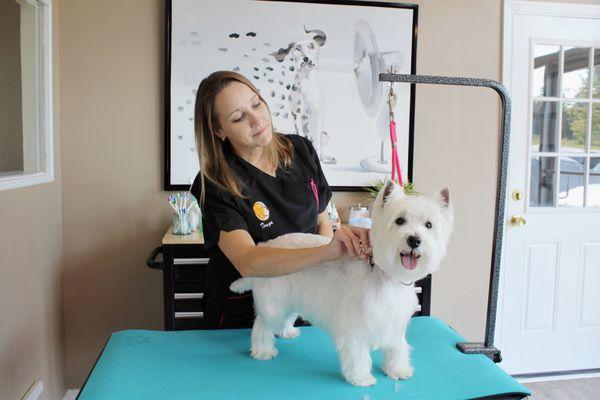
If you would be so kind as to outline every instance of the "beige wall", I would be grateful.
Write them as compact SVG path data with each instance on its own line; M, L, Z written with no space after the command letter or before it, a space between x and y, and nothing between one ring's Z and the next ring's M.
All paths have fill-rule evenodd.
M128 328L162 329L162 275L145 267L145 260L152 248L158 245L168 224L169 211L162 188L163 14L163 0L99 1L63 0L61 4L60 18L61 32L60 40L62 137L64 259L64 301L68 387L80 387L111 332Z
M54 182L19 189L0 191L0 388L0 399L20 399L35 380L40 379L44 382L45 389L42 398L49 400L62 399L65 392L64 340L61 291L62 241L61 173L60 163L56 164ZM54 17L55 34L54 49L54 81L55 137L54 158L59 161L61 140L58 131L60 115L58 69L58 37L59 29L55 12ZM59 1L53 0L54 11L58 11Z
M439 272L433 277L432 292L432 315L440 317L470 340L483 340L491 255L495 193L497 148L499 124L499 100L491 89L426 86L418 87L416 110L414 180L418 188L428 192L442 186L450 187L455 214L455 228L446 260ZM501 34L502 6L500 1L457 1L447 2L431 1L421 3L420 12L418 72L422 74L474 77L501 80Z
M163 0L99 1L61 0L60 70L62 165L62 194L64 269L64 310L65 316L67 381L68 387L80 387L111 332L128 328L162 329L162 293L160 273L147 269L144 262L151 249L158 244L169 223L169 210L162 190L163 80ZM456 227L445 265L434 278L432 313L443 319L472 341L483 339L490 260L496 169L499 105L494 93L486 89L419 87L417 92L414 176L418 190L428 192L444 186L450 187L456 211ZM419 0L418 73L501 79L502 0ZM340 207L361 200L363 194L335 193L335 201Z

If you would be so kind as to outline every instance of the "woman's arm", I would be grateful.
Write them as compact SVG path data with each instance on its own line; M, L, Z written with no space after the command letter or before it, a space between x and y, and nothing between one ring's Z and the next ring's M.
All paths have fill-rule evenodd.
M368 233L366 229L353 230L345 228L336 231L330 243L322 246L307 248L288 249L256 246L248 232L244 230L236 230L228 232L221 231L218 246L242 276L269 277L286 275L321 262L333 260L349 255L356 257L359 256L360 243L368 243Z
M334 234L332 226L327 211L325 211L318 215L317 226L317 234L327 237L332 238Z

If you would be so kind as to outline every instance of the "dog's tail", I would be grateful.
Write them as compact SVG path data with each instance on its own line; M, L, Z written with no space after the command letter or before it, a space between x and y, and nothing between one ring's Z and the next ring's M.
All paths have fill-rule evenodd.
M243 293L252 290L254 282L254 278L241 278L231 283L230 287L230 290L236 293Z

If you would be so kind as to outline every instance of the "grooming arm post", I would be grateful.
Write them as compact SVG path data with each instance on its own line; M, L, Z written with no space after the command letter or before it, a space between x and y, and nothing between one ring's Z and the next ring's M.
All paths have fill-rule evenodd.
M392 82L399 82L415 84L419 83L443 85L466 86L487 87L493 89L500 97L502 105L502 116L500 134L499 159L497 178L496 205L490 279L489 287L485 339L484 343L460 343L456 346L464 353L471 354L484 354L496 362L502 361L500 351L493 346L498 296L498 290L500 274L500 266L502 250L503 225L504 221L507 171L510 128L511 104L506 88L494 80L468 78L382 73L379 77L379 81Z

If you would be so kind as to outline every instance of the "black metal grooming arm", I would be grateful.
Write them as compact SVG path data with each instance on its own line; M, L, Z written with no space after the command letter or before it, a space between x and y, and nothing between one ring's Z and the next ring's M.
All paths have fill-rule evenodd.
M501 98L503 115L501 120L499 158L496 200L496 210L494 224L494 229L490 280L489 287L485 339L484 343L476 342L457 343L457 348L464 353L471 354L484 354L497 363L501 361L500 351L493 346L496 317L502 248L503 228L505 209L506 183L509 142L511 107L509 95L505 87L493 80L469 78L382 73L379 76L379 81L409 83L413 84L422 83L426 84L486 87L493 89Z

